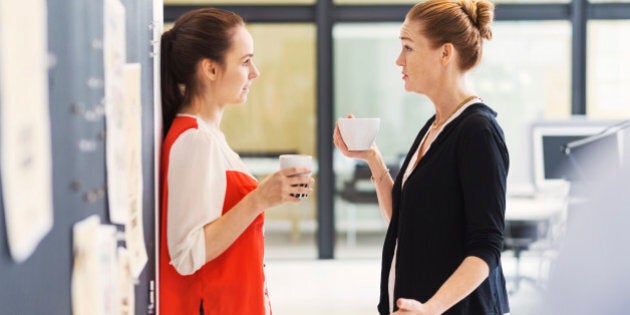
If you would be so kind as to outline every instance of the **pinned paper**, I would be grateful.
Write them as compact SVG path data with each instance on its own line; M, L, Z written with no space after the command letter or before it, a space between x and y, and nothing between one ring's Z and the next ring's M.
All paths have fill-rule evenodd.
M120 315L119 274L119 269L116 234L116 227L112 225L101 225L99 217L95 215L75 224L73 228L73 252L74 256L71 288L72 292L72 310L74 315Z
M47 11L46 0L6 1L2 0L0 5L0 124L1 168L5 218L9 247L13 259L18 262L23 262L34 252L38 244L51 229L53 225L51 137L48 97Z
M127 139L125 138L124 93L123 73L126 60L125 7L119 0L104 0L104 26L103 35L104 49L103 53L104 61L106 129L106 155L108 198L110 221L119 224L126 224L128 217L128 189L126 177L128 163L127 162L128 157L125 146Z
M125 151L127 152L126 167L127 172L124 177L127 181L128 192L127 197L128 203L127 208L128 216L128 220L125 226L125 234L127 249L129 252L129 256L132 275L137 279L148 260L145 246L143 225L142 202L142 192L143 188L142 177L141 124L141 95L140 91L141 81L141 69L140 64L128 64L124 67L123 78L125 89L124 106L125 127L125 142L126 146Z

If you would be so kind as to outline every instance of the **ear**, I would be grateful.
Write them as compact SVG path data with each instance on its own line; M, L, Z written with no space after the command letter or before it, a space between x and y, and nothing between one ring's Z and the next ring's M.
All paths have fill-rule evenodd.
M446 43L442 45L440 49L441 51L440 61L443 66L444 66L450 63L455 57L455 51L454 46L450 43Z
M218 70L218 64L214 61L208 58L205 58L201 60L200 65L200 69L199 69L203 77L213 81L217 78Z

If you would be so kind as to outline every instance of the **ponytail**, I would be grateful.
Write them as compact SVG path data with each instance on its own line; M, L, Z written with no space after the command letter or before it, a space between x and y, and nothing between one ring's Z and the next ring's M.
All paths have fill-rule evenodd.
M173 30L169 30L162 35L161 40L161 91L162 111L164 136L166 136L175 117L181 108L184 98L179 87L178 80L176 79L171 60L173 41Z

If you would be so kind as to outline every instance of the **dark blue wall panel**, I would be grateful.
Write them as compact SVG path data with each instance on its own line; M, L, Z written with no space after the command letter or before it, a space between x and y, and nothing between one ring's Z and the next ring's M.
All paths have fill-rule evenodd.
M16 264L11 257L8 247L3 202L0 194L0 314L71 314L72 232L73 224L93 214L100 216L102 223L110 223L107 208L105 154L105 115L90 115L99 112L104 113L103 102L103 0L78 1L48 0L48 49L54 63L49 72L49 99L52 143L54 222L53 230L46 235L32 256L22 264ZM154 313L149 296L150 282L155 280L154 203L154 179L153 66L151 51L153 1L122 0L126 10L127 62L142 64L142 132L143 222L146 248L149 260L136 287L136 314ZM82 140L96 143L96 149L89 151L80 150L79 144ZM85 197L89 194L96 195L95 199Z

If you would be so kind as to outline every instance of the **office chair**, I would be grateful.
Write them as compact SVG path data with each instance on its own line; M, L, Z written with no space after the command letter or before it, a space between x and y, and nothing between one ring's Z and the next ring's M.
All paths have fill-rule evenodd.
M523 280L531 282L538 289L542 288L538 279L521 274L521 256L522 252L530 250L535 244L535 243L544 239L547 232L549 223L545 221L532 221L524 220L522 221L512 221L506 222L504 238L504 245L503 249L512 251L515 262L515 270L513 275L507 277L507 280L512 282L513 286L509 290L510 295L517 293Z
M544 289L548 274L557 256L559 245L565 230L568 216L570 183L559 181L538 187L535 195L531 197L508 197L507 202L506 217L504 235L504 250L512 251L515 263L515 269L513 275L508 275L507 279L511 285L509 293L514 294L518 292L522 280L532 283L536 289ZM536 277L529 277L522 274L521 258L523 251L529 251L537 264L538 268Z
M347 226L346 243L350 246L356 245L356 232L357 230L356 209L353 205L378 205L378 200L375 189L374 184L370 182L371 176L371 172L368 165L362 161L355 164L352 177L344 182L342 189L338 192L341 199L352 204L347 209ZM400 168L399 164L388 164L387 166L392 177L396 176Z

